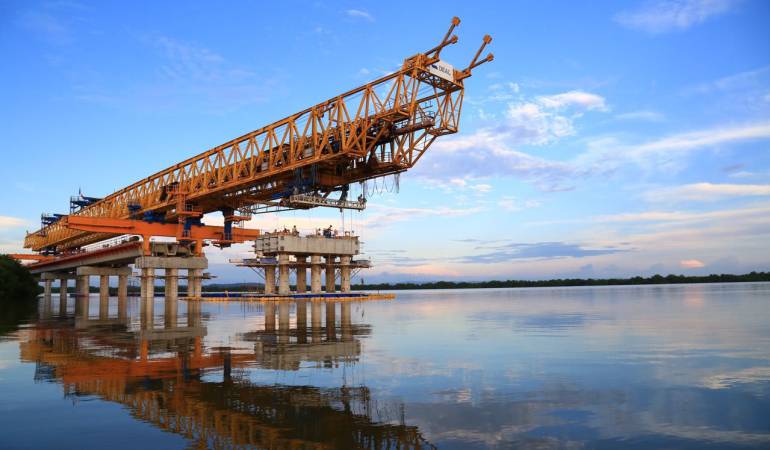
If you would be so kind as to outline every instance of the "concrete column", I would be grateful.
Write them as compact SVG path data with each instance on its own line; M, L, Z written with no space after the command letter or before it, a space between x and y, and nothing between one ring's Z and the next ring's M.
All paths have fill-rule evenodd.
M118 299L126 299L128 295L128 275L118 275Z
M351 292L351 271L350 267L351 257L349 256L340 256L341 288L341 292Z
M178 301L177 295L172 296L167 296L164 300L164 325L166 329L174 329L177 325Z
M311 255L311 293L321 293L321 255Z
M101 293L102 292L100 289L99 306L99 312L98 312L100 320L104 320L108 319L109 313L109 296Z
M66 315L67 309L67 302L68 298L66 294L62 296L60 293L59 300L59 316L62 317ZM66 284L65 287L66 289Z
M77 284L79 284L79 289L76 295L84 296L88 296L90 293L90 276L86 275L78 275L77 278Z
M64 278L60 279L60 298L62 298L66 299L68 295L68 279Z
M151 268L142 268L141 271L140 286L141 298L154 298L154 293L155 269Z
M297 293L305 293L307 290L307 268L306 264L307 260L307 257L297 255L296 258L297 263L296 276L296 289Z
M178 273L179 269L175 268L165 268L165 297L177 299L178 295Z
M202 292L202 281L203 269L188 269L188 287L187 296L195 298L200 297Z
M290 274L289 265L289 254L278 254L278 269L279 273L278 292L279 295L286 295L290 293L289 272Z
M326 256L326 263L325 276L326 282L325 284L327 293L331 293L336 292L336 280L334 264L335 256Z
M119 296L118 299L118 320L124 323L127 319L127 296Z
M100 297L109 297L109 276L107 275L100 275Z
M50 298L52 293L52 280L44 280L44 294L45 298Z
M141 328L145 330L152 330L154 327L154 298L150 297L142 297L140 301L140 316Z
M275 301L268 301L264 303L265 325L265 331L275 331Z
M265 294L275 294L275 265L269 265L265 267L265 288L264 290Z
M75 303L75 314L77 318L85 320L88 318L89 312L89 297L80 295L76 298Z

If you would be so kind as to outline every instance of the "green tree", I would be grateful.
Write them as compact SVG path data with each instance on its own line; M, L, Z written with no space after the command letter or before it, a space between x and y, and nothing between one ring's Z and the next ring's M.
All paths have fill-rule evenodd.
M40 288L37 282L27 268L14 259L6 255L0 255L0 303L21 302L28 302L34 300L36 296L40 293Z

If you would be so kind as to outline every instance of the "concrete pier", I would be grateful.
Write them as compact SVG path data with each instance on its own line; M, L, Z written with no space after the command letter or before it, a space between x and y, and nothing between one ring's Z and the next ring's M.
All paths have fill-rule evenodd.
M77 289L76 295L81 296L88 296L90 293L90 276L86 275L78 275L76 279L76 291Z
M311 255L311 293L321 293L321 255Z
M118 275L118 297L121 299L126 299L128 295L128 275Z
M203 269L188 269L188 289L187 296L195 298L200 297L202 293L202 287Z
M140 289L140 294L141 298L154 298L155 278L155 269L151 268L141 268Z
M44 295L46 298L50 298L52 293L52 280L44 280Z
M60 298L66 298L68 295L68 279L66 278L60 278Z
M178 276L179 269L175 268L165 268L165 297L168 298L174 298L174 299L178 297L178 286L179 274Z
M296 258L296 289L297 293L305 293L307 290L307 256L298 255L294 258Z
M109 296L109 276L107 275L100 275L100 297L104 297L108 298Z
M289 272L290 274L289 259L289 254L282 253L278 255L278 272L279 277L278 286L278 294L283 295L290 294Z
M328 293L336 292L337 270L340 270L342 292L350 292L352 271L370 267L369 260L352 260L353 256L359 253L360 245L357 237L349 235L339 236L323 236L319 234L303 236L296 232L286 231L266 234L255 240L255 252L257 257L252 259L230 260L234 263L257 270L264 270L266 285L264 293L269 294L287 295L291 293L290 274L292 270L296 270L296 293L306 293L308 289L307 280L307 267L310 266L310 293L322 293L324 285ZM278 271L277 280L277 289L273 287L276 269ZM325 271L325 279L321 278L322 271Z
M351 267L350 269L351 257L344 255L340 257L340 278L341 292L350 292L351 288Z
M327 293L336 292L336 272L334 264L336 259L335 256L330 255L325 257L326 261L325 274L325 289Z
M265 277L264 275L265 286L264 290L265 294L275 294L275 276L276 272L275 270L275 266L269 266L265 268Z

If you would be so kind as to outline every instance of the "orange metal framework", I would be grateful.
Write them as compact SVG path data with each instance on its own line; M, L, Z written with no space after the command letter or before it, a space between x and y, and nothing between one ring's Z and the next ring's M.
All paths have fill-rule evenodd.
M312 190L326 195L351 183L402 172L412 167L439 136L457 133L464 92L464 79L470 76L474 68L493 59L492 53L478 59L491 38L487 35L469 65L463 70L450 69L440 59L440 53L447 46L457 42L457 36L451 34L460 21L456 16L440 44L425 52L406 58L400 70L237 138L141 180L75 212L70 216L98 218L129 219L147 213L161 215L166 221L179 221L220 210L234 222L248 218L233 213L288 195L296 178L312 172ZM25 247L37 251L60 252L78 248L114 236L111 232L77 229L67 225L73 221L60 220L25 236Z

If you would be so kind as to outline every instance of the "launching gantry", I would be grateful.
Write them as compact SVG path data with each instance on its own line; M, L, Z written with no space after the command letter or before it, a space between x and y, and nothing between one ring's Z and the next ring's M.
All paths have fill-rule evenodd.
M440 43L427 51L408 57L397 71L225 143L150 176L103 198L79 196L71 200L70 214L43 215L40 229L26 235L24 247L44 255L61 255L80 251L85 246L123 235L141 236L144 256L150 256L150 238L156 236L170 237L191 250L191 254L201 256L204 242L223 247L255 238L260 232L232 227L262 212L321 207L363 209L366 199L348 200L347 195L350 184L404 172L412 167L438 137L458 132L466 78L470 77L474 68L494 59L491 53L481 59L482 52L492 39L488 34L466 68L459 70L441 59L442 51L459 40L452 32L461 21L456 16ZM203 226L203 215L218 211L224 215L224 227Z

